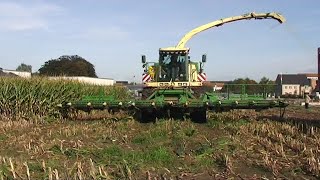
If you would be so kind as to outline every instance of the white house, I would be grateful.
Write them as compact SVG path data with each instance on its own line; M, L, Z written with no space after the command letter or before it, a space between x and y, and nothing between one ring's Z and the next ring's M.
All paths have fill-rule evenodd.
M312 88L310 84L310 82L307 77L306 74L279 74L277 77L276 82L277 86L276 90L276 94L277 96L286 95L293 95L302 96L306 93L310 94L312 92Z

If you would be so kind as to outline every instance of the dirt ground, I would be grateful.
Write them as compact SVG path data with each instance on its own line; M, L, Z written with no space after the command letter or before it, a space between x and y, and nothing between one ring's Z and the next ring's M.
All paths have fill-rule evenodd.
M273 109L260 112L255 112L249 110L215 114L211 113L207 123L200 124L194 123L189 120L184 121L161 119L154 123L140 123L125 115L120 115L100 120L80 121L46 119L38 122L22 120L13 121L3 118L0 122L0 178L43 179L316 179L320 178L320 134L318 128L320 111L317 106L306 109L300 106L289 106L284 119L279 118L279 109Z
M304 106L296 105L291 105L287 108L286 108L284 117L283 121L290 121L308 123L306 124L311 123L315 125L319 125L317 124L320 123L320 106L310 106L307 110ZM267 118L281 121L281 119L279 119L279 110L277 109L270 109L272 110L267 110L261 113L263 114L262 117L266 117Z

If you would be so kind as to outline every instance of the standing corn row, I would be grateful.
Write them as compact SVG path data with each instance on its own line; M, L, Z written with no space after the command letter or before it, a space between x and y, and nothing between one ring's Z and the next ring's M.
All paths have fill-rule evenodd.
M106 95L114 94L117 98L123 98L127 96L127 92L125 88L117 87L113 86L105 87L99 86L87 85L77 82L68 81L64 80L50 80L46 78L33 78L29 79L15 78L0 78L0 114L7 116L14 117L21 117L44 116L53 115L57 112L56 105L65 101L71 101L80 99L83 95L99 95L102 93Z

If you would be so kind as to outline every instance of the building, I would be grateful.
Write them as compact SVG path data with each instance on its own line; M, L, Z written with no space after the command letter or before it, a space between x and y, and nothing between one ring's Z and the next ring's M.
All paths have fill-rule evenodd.
M128 85L130 83L127 81L116 81L115 83L118 85Z
M95 78L91 77L77 76L59 76L55 77L49 77L49 79L56 80L63 79L77 81L83 83L94 85L105 86L113 86L115 84L115 80L108 78Z
M17 75L11 73L7 73L3 72L0 68L0 77L17 77Z
M308 93L308 94L312 92L312 87L309 80L308 79L306 74L279 74L276 79L276 86L277 84L276 91L276 96L289 95L302 96L306 93Z
M31 78L31 72L25 72L12 70L8 70L0 68L0 71L4 72L2 73L13 74L20 77L27 78Z
M306 75L308 80L309 80L310 86L312 87L312 91L316 90L317 86L316 88L318 79L318 74L314 73L310 73L308 74L304 74Z

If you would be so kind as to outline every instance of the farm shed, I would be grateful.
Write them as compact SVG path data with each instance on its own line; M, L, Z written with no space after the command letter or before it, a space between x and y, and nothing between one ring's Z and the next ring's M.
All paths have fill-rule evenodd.
M54 79L52 80L58 79L62 79L78 81L84 83L94 85L107 86L111 86L115 84L115 80L108 78L96 78L80 76L60 76L58 77L49 77L49 79Z
M31 78L31 73L29 72L25 72L12 70L0 69L2 73L10 74L14 74L14 75L25 78Z

